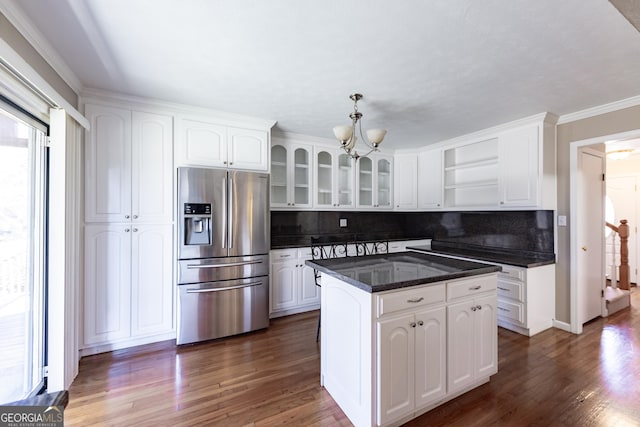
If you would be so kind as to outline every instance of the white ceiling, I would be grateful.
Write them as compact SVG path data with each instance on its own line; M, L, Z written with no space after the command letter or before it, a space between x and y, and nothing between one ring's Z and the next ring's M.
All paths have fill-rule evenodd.
M45 57L62 59L71 73L57 66L74 85L204 107L277 121L276 130L332 138L332 126L347 123L352 104L347 95L356 91L365 95L359 105L365 128L381 127L389 129L383 147L396 149L426 145L546 111L561 115L640 95L640 34L607 0L425 0L419 1L345 0L3 0L12 4L12 17L23 15L28 21L17 28L30 28L31 36L42 36Z

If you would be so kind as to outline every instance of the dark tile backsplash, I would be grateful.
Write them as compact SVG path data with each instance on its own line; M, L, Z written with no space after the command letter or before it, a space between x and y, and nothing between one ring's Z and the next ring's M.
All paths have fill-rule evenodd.
M554 253L554 224L553 211L548 210L532 211L436 212L397 212L271 211L271 240L273 248L309 245L311 237L341 238L355 236L358 240L397 239L410 239L429 238L440 241L479 247L546 253ZM339 219L347 219L347 228L339 227Z

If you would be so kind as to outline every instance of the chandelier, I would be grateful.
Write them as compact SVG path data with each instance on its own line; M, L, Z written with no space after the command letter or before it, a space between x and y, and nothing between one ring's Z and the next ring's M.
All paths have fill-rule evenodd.
M343 148L348 155L356 160L361 157L365 157L374 152L379 151L378 147L382 143L387 131L383 129L371 129L366 131L367 138L363 137L361 123L362 113L359 112L357 104L359 100L363 98L363 94L355 93L349 96L354 102L354 111L349 116L352 121L352 125L344 125L333 127L334 136L341 142ZM357 138L356 133L360 133L360 137L369 150L366 154L360 155L355 149Z

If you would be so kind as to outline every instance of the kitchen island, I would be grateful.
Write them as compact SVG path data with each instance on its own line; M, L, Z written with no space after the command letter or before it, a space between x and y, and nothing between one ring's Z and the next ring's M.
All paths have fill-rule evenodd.
M321 272L321 383L356 426L384 426L399 425L488 381L490 376L497 372L497 335L496 290L498 266L413 252L401 252L390 254L307 261L306 264Z

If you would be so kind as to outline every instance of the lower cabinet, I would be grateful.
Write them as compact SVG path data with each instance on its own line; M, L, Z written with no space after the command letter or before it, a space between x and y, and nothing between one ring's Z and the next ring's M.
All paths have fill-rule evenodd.
M372 426L400 425L488 381L490 376L497 372L497 343L496 292L497 274L493 273L375 293L369 293L332 276L324 275L322 285L321 383L355 426Z
M446 393L446 321L445 306L379 321L377 325L379 387L378 398L378 424L383 425L391 421L412 413L416 407L422 407L443 397Z
M318 309L320 305L320 289L315 283L314 270L305 265L305 261L312 258L310 248L302 248L298 249L287 249L271 251L270 256L271 261L270 288L270 318Z
M154 337L167 340L174 334L173 315L172 254L172 225L126 224L94 224L85 226L85 271L83 339L82 347L85 354L122 348L141 343L155 341Z

